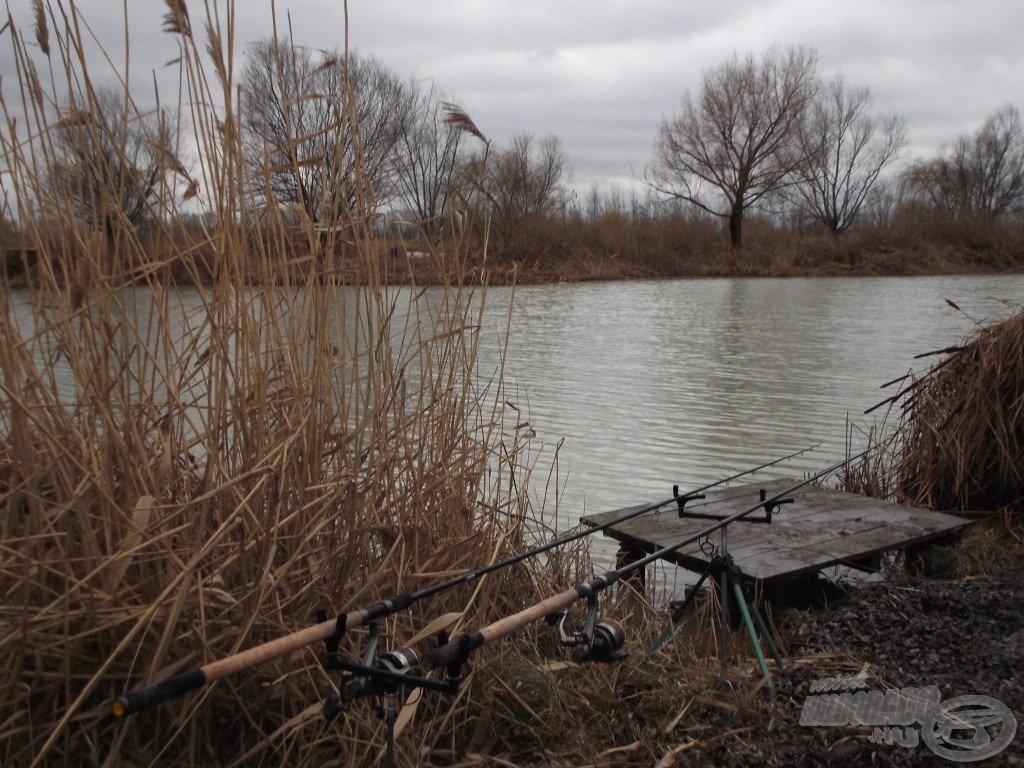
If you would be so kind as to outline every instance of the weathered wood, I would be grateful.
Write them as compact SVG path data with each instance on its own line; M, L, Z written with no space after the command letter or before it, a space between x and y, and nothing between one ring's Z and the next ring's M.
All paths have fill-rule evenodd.
M808 486L788 495L795 502L781 506L770 524L735 521L728 529L728 552L747 575L766 582L812 572L834 565L864 561L884 551L919 544L970 525L972 521L952 515L911 508L847 492ZM610 526L603 532L629 548L650 552L672 545L714 524L710 520L679 518L675 505ZM694 500L686 504L686 511L727 516L757 505L761 488L770 496L787 491L796 481L785 479L710 491L704 500ZM695 543L667 555L665 559L689 570L700 573L708 567L709 559ZM623 516L628 510L615 510L585 517L581 521L590 526L602 525ZM717 545L719 540L716 532L711 539ZM760 510L750 516L765 516Z

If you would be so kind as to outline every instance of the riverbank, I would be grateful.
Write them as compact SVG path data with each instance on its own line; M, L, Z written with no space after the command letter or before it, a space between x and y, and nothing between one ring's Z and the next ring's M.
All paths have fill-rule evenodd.
M569 248L558 254L545 254L523 259L510 258L488 260L486 266L487 282L492 285L519 284L540 284L597 280L620 280L653 278L736 277L893 276L925 276L1018 273L1024 270L1024 255L1000 251L979 251L955 245L941 246L925 244L912 248L880 247L876 249L813 252L772 250L753 248L744 251L688 256L658 264L650 264L622 258L618 255L597 253L583 248ZM433 268L429 263L415 265L410 275L420 284L431 283ZM482 272L478 265L471 268L474 278Z
M494 765L553 766L626 766L752 768L875 766L949 766L920 740L915 748L871 742L873 727L803 725L800 718L815 681L856 677L860 691L883 691L936 685L942 702L960 696L982 695L997 699L1019 717L1024 713L1024 688L1015 673L1024 659L1024 555L1019 524L1011 531L996 522L969 529L958 543L928 547L929 575L890 574L888 581L861 585L821 606L776 610L773 617L786 657L786 670L772 669L776 696L773 700L762 685L745 635L734 636L728 682L719 681L714 638L703 635L676 636L668 648L649 656L643 648L651 632L630 626L630 657L619 666L594 673L605 681L601 687L584 675L561 679L561 688L541 689L535 672L507 676L535 721L524 714L530 733L517 735L509 722L501 740L506 746L533 742L534 748L467 755L458 768ZM1024 739L1018 737L992 761L1000 765L1024 765ZM541 733L549 734L543 743L535 743Z
M874 727L838 727L801 725L801 715L815 680L861 675L864 690L890 690L937 685L943 702L958 696L988 696L1001 702L1020 718L1024 710L1024 685L1015 673L1024 661L1024 550L1006 533L1010 543L994 543L994 529L970 532L961 548L937 547L931 550L938 560L945 560L947 574L959 551L977 549L982 541L988 566L971 575L925 578L904 575L894 580L865 586L822 610L791 611L781 622L781 633L791 655L788 668L776 675L777 699L756 724L740 724L721 709L707 708L700 730L724 735L705 747L701 739L677 765L696 766L711 764L739 768L772 768L795 765L830 767L859 765L890 766L950 765L950 761L935 754L921 741L915 748L871 742ZM1000 765L1024 765L1024 739L1019 735L991 761Z
M449 285L456 281L466 285L527 285L662 278L731 277L918 276L1013 274L1024 273L1024 251L1011 247L973 247L924 241L914 244L873 243L856 240L835 242L831 239L795 240L785 244L752 245L739 252L716 247L669 251L653 257L629 255L580 243L563 243L548 247L497 248L483 256L483 248L451 243L413 246L392 241L371 241L366 250L377 252L377 260L368 279L365 251L349 244L336 247L330 259L324 254L312 256L296 243L289 248L289 257L269 270L264 262L242 266L250 285L286 279L297 284L309 280L309 273L350 285L380 280L395 285ZM211 284L218 256L208 248L195 248L164 258L106 258L119 266L112 282L130 283L149 279L154 272L179 285ZM7 286L23 289L39 282L38 249L8 248L3 255ZM59 283L75 279L54 263L48 271ZM457 252L456 264L448 255Z
M695 247L685 250L670 250L649 258L635 253L628 255L603 248L593 248L582 242L547 246L496 248L483 258L480 249L469 248L456 271L466 283L497 285L524 285L662 278L733 277L927 276L1021 273L1024 269L1024 251L1003 245L980 247L924 241L913 244L815 238L794 239L790 242L752 245L738 252L718 247ZM451 278L452 270L443 250L407 252L394 247L386 258L386 273L392 282L403 284L437 285Z

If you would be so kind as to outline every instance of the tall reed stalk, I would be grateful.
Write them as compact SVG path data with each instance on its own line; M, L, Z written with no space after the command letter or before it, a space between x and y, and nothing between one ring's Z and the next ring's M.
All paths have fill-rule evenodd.
M73 3L36 2L32 31L11 22L2 31L18 69L19 81L3 83L5 187L25 235L29 288L0 287L0 650L0 765L356 765L378 759L383 726L367 707L356 707L339 724L322 721L319 704L334 686L311 648L124 721L111 722L106 713L110 697L306 626L319 608L342 613L510 555L523 541L529 470L523 449L529 428L506 413L501 371L481 371L477 358L485 288L462 285L461 243L452 239L436 257L445 282L438 290L392 289L379 243L353 223L373 207L367 189L356 211L325 221L328 237L253 197L254 175L245 164L235 93L234 8L168 0L165 30L180 42L181 86L172 107L122 87L123 113L100 116L99 65L87 59L90 29ZM74 127L102 140L110 125L146 125L153 109L188 126L163 154L162 183L144 232L125 218L107 189L55 187L51 170L63 160L60 132ZM535 600L548 578L520 567L438 596L386 621L383 645L400 645L446 611L462 614L451 631L484 623ZM479 686L470 681L455 700L424 699L398 750L414 761L426 750L461 743ZM102 216L91 223L76 215L82 194ZM357 634L344 639L342 653L355 659L365 638ZM204 214L201 229L181 227L182 216L198 209ZM125 146L100 163L124 161ZM359 180L359 157L347 172ZM155 147L166 137L146 134Z

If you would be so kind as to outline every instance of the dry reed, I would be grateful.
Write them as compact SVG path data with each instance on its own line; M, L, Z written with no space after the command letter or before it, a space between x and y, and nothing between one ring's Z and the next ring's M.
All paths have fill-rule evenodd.
M962 346L940 351L945 357L922 376L908 378L890 403L898 415L894 442L849 468L845 482L847 488L937 510L1020 511L1024 502L1024 322L1024 310L992 326L982 327ZM880 443L879 435L871 433L869 443Z
M619 621L626 630L628 657L614 666L566 664L553 632L542 624L505 643L502 653L491 661L496 673L482 696L484 707L477 713L475 729L467 735L466 751L481 757L457 765L492 765L483 755L500 755L492 764L569 766L590 765L676 765L673 754L692 749L696 765L708 764L708 751L719 738L732 738L733 728L744 729L765 723L771 708L745 634L733 633L730 638L731 663L726 680L721 678L716 627L718 605L711 594L658 651L650 651L668 621L666 614L626 586L620 586L616 600L604 602L605 616ZM718 727L721 713L727 713L730 729Z
M182 2L169 2L165 28L181 45L182 96L171 111L192 128L163 154L163 193L150 200L145 233L126 219L110 187L52 185L50 170L65 159L59 135L74 123L95 141L114 137L115 155L94 158L93 178L117 178L114 165L125 160L124 127L148 125L134 95L123 89L123 114L96 114L102 101L92 86L86 25L73 4L34 3L34 29L50 43L44 78L17 25L5 30L22 82L3 92L3 156L33 264L26 264L29 289L0 286L0 589L0 763L6 765L345 765L373 763L383 743L382 724L368 706L356 707L341 723L324 723L319 703L334 687L312 647L122 722L107 717L110 697L307 626L318 610L352 610L510 555L521 547L528 508L527 425L506 417L501 372L478 371L477 356L485 289L462 286L458 242L445 243L437 266L445 284L433 292L389 289L391 268L368 233L343 243L335 231L358 232L359 211L327 222L325 239L305 220L296 227L276 206L257 206L241 143L231 61L231 23L205 3L201 19ZM398 646L446 611L463 614L452 630L489 621L535 599L542 581L518 568L435 597L385 621L383 643ZM415 761L441 744L459 745L479 686L473 676L455 700L422 703L425 726L408 728L399 751ZM190 198L202 200L203 224L186 231L178 224ZM364 636L354 632L341 651L358 658ZM181 160L189 143L198 151L195 168ZM211 56L216 77L208 80L203 62ZM96 218L82 217L83 199Z

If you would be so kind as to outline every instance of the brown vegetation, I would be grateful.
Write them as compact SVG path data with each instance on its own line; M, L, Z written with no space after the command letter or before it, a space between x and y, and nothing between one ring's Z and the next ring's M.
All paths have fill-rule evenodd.
M365 264L355 253L360 247L370 254L384 284L444 285L447 280L479 285L484 275L490 285L526 284L646 278L697 277L907 276L1014 273L1024 269L1024 228L1011 222L991 224L926 220L857 230L838 239L824 232L793 232L756 218L747 221L747 245L742 252L727 248L714 224L676 217L633 219L620 214L606 213L600 220L524 221L504 236L493 232L434 232L406 237L363 232L357 244L351 228L343 227L326 234L322 224L316 232L264 212L245 232L249 254L240 255L248 284L269 280L302 282L312 269L324 276L328 270L340 271L348 284L362 283ZM133 247L120 246L121 279L131 281L153 270L164 272L177 284L211 284L218 226L189 216L182 222L137 233ZM13 288L39 284L38 250L33 235L11 228L4 234L5 274ZM65 279L64 263L77 261L84 249L103 248L114 259L114 249L95 239L83 241L52 226L37 237L59 246L42 250L48 255L47 268L59 282ZM267 272L263 254L273 254L282 261Z
M506 282L513 273L520 282L540 282L651 277L761 276L782 277L831 275L840 276L926 275L1012 272L1024 268L1024 226L1011 222L983 225L970 222L942 222L927 218L861 228L837 238L823 231L792 231L758 218L747 220L747 244L742 252L730 250L714 223L689 219L681 215L649 216L606 213L596 221L528 222L507 237L493 236L486 261L493 281Z
M547 534L543 511L530 507L529 424L502 389L502 372L477 370L475 329L486 297L487 263L469 257L487 244L451 229L412 241L378 239L345 210L314 226L252 202L242 132L218 117L231 81L220 29L212 19L200 43L183 4L170 2L166 27L182 41L193 123L210 216L183 216L178 196L157 196L145 227L117 214L115 187L92 186L87 217L71 198L74 186L52 184L40 159L60 156L47 103L61 103L57 92L1 106L33 116L37 145L5 141L1 150L27 216L20 232L5 228L8 262L0 288L0 573L0 760L5 765L352 765L379 761L384 728L369 702L360 702L333 724L322 720L322 700L338 688L311 647L231 676L199 691L120 721L110 717L112 697L309 626L318 610L351 611L507 557ZM547 627L475 652L458 696L410 696L397 750L401 763L457 762L476 749L520 755L546 753L552 727L570 728L584 708L599 708L590 724L604 732L556 750L566 760L629 741L623 753L647 758L673 737L639 748L648 721L598 701L609 691L621 692L638 712L669 707L674 715L705 690L713 671L687 643L616 670L548 667L545 658L565 656ZM382 622L383 647L432 642L419 636L436 618L449 615L451 633L483 625L593 575L585 549L552 554L431 597ZM648 639L661 616L645 604L624 600L605 609ZM78 104L95 106L84 59L70 58L56 64ZM56 51L77 51L73 6L67 25L40 6ZM443 291L394 293L386 284L417 280L424 269ZM341 643L343 658L359 659L367 634L353 631ZM14 35L14 52L24 72L30 71L30 50ZM656 695L667 670L681 683L672 696ZM198 64L202 48L218 62L211 80ZM125 97L123 121L137 126L132 99ZM89 162L116 164L125 158L104 152ZM575 692L552 700L571 675Z
M463 257L456 240L436 262L441 294L389 293L391 263L347 213L329 221L323 233L252 205L241 137L228 107L233 89L221 26L207 18L206 39L197 42L184 3L170 3L166 26L182 43L186 93L212 215L185 228L180 206L195 192L152 199L145 227L120 214L114 187L52 185L46 158L64 158L50 106L69 97L86 111L104 102L89 87L74 5L62 16L39 2L38 42L54 38L53 93L44 95L22 34L8 35L27 82L23 102L2 101L6 117L29 115L33 142L2 138L5 167L20 196L23 231L5 232L7 268L0 281L0 655L0 761L4 766L134 764L200 765L369 764L383 745L381 723L368 706L355 707L341 723L325 724L319 706L337 684L320 666L317 647L290 655L160 708L115 723L109 715L111 697L307 626L320 608L335 613L361 607L507 556L529 539L527 424L506 400L500 371L477 371L475 332L486 288L461 286ZM503 572L427 600L381 627L385 646L407 642L437 616L457 612L451 631L495 619L564 582L575 559ZM493 672L483 652L459 697L449 702L423 697L424 727L411 728L401 751L460 749ZM123 152L91 154L101 180L132 179ZM143 126L132 142L152 140L127 94L110 125ZM366 634L352 633L341 645L346 658L359 658ZM82 119L115 145L128 132ZM159 178L180 165L163 145ZM14 291L9 275L20 272L27 291ZM198 63L208 55L216 62L210 78Z
M993 326L980 328L976 335L962 346L940 352L946 356L925 375L900 381L900 391L890 399L897 416L891 440L872 433L870 440L878 442L880 449L850 468L845 485L854 490L938 510L1022 512L1024 500L1024 310Z

